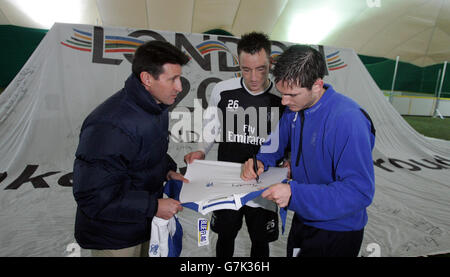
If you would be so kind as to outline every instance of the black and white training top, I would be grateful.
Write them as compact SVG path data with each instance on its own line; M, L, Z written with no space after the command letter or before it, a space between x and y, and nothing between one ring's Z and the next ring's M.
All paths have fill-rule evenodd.
M242 78L234 78L228 80L222 81L216 84L212 91L207 109L204 114L203 121L203 140L199 146L199 150L204 151L206 155L210 150L215 142L219 142L218 153L218 160L230 162L243 163L257 153L262 143L264 143L270 133L275 127L281 117L283 109L281 103L281 98L274 94L279 94L271 80L267 89L257 93L254 93L247 89ZM260 205L252 205L250 202L249 206L262 206Z
M256 93L250 92L246 87L242 78L233 78L216 84L211 94L208 107L204 114L203 125L203 134L204 142L200 145L200 149L208 153L214 142L219 142L218 159L220 161L243 163L257 153L261 144L264 143L271 130L275 127L281 115L282 108L280 96L275 95L276 91L272 82L270 81L269 86L263 91Z

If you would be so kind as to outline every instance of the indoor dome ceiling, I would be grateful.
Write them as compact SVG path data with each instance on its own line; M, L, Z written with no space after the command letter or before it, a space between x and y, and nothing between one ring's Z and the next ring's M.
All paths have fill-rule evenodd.
M400 60L423 66L442 62L450 59L450 0L286 0L63 0L0 0L0 24L5 24L48 29L55 22L78 23L185 32L200 33L213 29L223 29L237 36L254 30L268 33L271 39L276 40L354 48L357 53L394 59L400 55Z

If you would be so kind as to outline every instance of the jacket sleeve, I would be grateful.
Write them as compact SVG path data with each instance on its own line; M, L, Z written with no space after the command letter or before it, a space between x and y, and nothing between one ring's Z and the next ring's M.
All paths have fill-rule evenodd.
M166 159L167 161L166 168L167 169L166 176L167 174L170 170L172 170L176 172L177 170L177 165L176 163L169 154L166 154Z
M259 159L264 165L264 170L267 171L269 167L275 167L278 161L285 156L285 151L288 146L289 148L290 132L290 118L289 113L283 113L283 114L275 129L269 136L267 140L261 147L256 157L258 161Z
M335 122L340 122L339 126L336 126L334 134L329 138L327 148L333 159L334 181L328 184L304 184L294 181L290 181L291 191L292 193L290 203L288 208L294 211L307 220L314 221L322 221L337 220L358 212L370 205L373 199L375 187L374 180L374 172L372 154L375 138L371 131L371 123L358 111L353 114L348 114Z
M132 137L119 128L108 124L96 124L87 126L82 131L74 165L73 180L73 193L78 206L88 217L117 222L141 222L148 217L153 217L157 208L157 196L145 191L130 190L132 181L127 172L127 166L139 150L137 144Z

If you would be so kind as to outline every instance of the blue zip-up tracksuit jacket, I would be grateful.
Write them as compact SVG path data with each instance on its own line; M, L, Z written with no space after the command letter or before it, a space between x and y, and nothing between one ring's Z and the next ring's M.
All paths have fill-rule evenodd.
M318 102L310 108L297 112L286 110L279 123L278 133L273 133L264 145L270 145L277 138L279 143L275 151L271 151L269 147L262 147L256 158L263 162L266 170L270 166L275 166L275 162L283 156L285 149L290 147L292 180L290 184L292 195L288 206L303 223L317 228L334 231L348 231L361 230L366 224L368 219L366 209L371 204L374 194L374 171L372 153L375 141L375 130L369 116L355 101L337 92L330 85L325 84L326 91Z

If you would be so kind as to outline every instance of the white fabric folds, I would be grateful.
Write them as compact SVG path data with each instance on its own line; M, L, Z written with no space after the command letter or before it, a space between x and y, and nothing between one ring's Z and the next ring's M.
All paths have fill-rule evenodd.
M155 216L152 221L151 225L151 235L149 245L149 257L178 257L181 251L182 245L182 229L176 217L176 215L168 220L163 219Z

